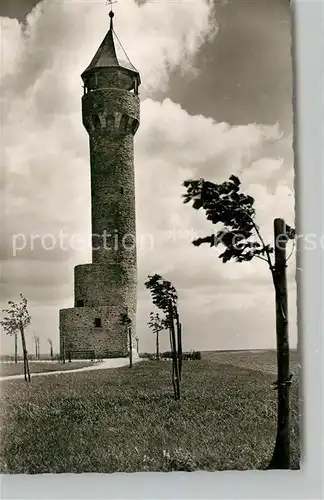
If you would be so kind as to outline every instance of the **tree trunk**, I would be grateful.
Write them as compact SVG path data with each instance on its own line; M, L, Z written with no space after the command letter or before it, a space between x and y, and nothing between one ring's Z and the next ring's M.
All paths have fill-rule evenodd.
M25 380L27 383L27 379L29 383L30 381L30 374L28 361L26 345L24 331L24 329L20 327L22 346L24 362L24 372Z
M129 366L131 369L133 365L132 358L132 338L131 327L128 328L129 340L129 352L130 352L129 356L129 360L130 362Z
M23 353L24 372L24 376L26 383L27 381L27 371L26 360L24 352Z
M18 341L17 337L17 333L15 333L14 336L14 357L15 355L14 360L16 364L18 361L18 348L17 341Z
M53 348L51 345L50 351L50 355L52 362L53 360Z
M160 360L159 349L159 331L157 331L156 334L156 358L158 362Z
M170 347L171 356L172 360L172 382L174 391L175 399L177 399L177 392L175 380L175 368L173 358L174 348L173 343L171 325L169 328Z
M37 361L38 357L38 347L37 340L35 340L35 358Z
M179 378L178 365L177 352L176 341L174 323L173 313L173 309L171 301L170 302L169 309L170 323L171 333L172 343L173 351L172 349L173 368L172 372L173 374L175 390L175 399L180 399L180 387Z
M26 363L27 373L28 381L29 383L31 379L29 365L28 357L28 353L26 350Z
M277 348L277 388L278 392L277 399L277 433L275 446L269 469L290 469L290 406L289 401L290 385L289 356L288 319L288 305L287 290L286 267L286 229L285 222L281 219L275 219L274 224L275 250L275 267L274 274L276 309L276 326Z
M39 361L40 358L40 342L38 338L37 343L37 355Z

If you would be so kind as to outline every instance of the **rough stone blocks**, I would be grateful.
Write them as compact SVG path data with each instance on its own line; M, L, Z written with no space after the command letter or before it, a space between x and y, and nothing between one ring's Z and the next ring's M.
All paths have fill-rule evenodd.
M92 91L84 95L82 101L82 112L84 125L89 134L90 144L91 179L92 239L92 264L75 266L75 308L60 310L60 323L61 349L79 350L94 350L97 357L125 356L128 350L128 331L120 322L121 314L127 311L132 321L132 332L135 332L137 266L136 261L136 248L134 152L133 139L139 125L139 96L125 90L112 88Z

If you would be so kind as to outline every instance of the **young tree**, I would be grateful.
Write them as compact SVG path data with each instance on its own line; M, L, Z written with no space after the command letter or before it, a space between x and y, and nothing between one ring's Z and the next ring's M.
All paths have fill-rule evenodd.
M50 347L50 355L52 362L53 360L53 343L51 339L49 337L48 340Z
M149 327L155 335L156 337L156 358L158 362L160 360L159 347L159 333L168 327L164 319L160 317L159 313L156 313L150 312L150 318L148 324Z
M34 335L35 351L35 358L38 359L39 359L39 337Z
M137 337L135 337L136 345L136 351L138 355L139 353L139 338Z
M180 399L180 371L179 367L180 365L179 361L180 357L179 350L179 345L181 345L181 340L177 347L177 345L175 333L174 320L178 318L178 312L177 307L178 295L176 290L170 281L164 280L160 275L156 274L149 277L145 284L146 287L151 293L153 304L165 314L165 324L168 329L169 327L170 335L170 344L173 362L172 365L172 381L174 389L175 399ZM178 340L181 333L178 330ZM177 320L177 327L179 323Z
M29 369L27 347L26 349L25 331L26 327L31 323L31 318L29 313L27 309L27 299L20 293L21 302L17 304L12 301L8 301L9 308L2 311L5 315L3 319L0 322L6 334L11 335L15 335L19 331L21 336L24 364L24 371L25 381L30 383L30 373Z
M126 313L121 313L120 317L120 321L123 326L127 329L129 342L129 356L130 363L129 365L131 369L133 365L132 347L133 349L132 337L132 333L131 322L132 324L130 317L128 316L128 312L124 312Z
M287 469L290 465L289 399L289 387L291 383L291 375L289 371L288 311L287 306L286 265L286 244L289 239L294 240L295 236L295 230L287 225L282 219L275 219L274 226L275 246L266 244L255 221L254 199L250 196L240 192L241 181L233 174L226 183L217 184L203 180L186 180L183 185L187 189L187 193L183 195L184 203L192 202L194 209L204 209L207 218L213 225L220 224L220 230L215 234L191 242L196 246L207 242L212 248L222 244L225 249L219 256L224 263L233 260L237 262L246 262L256 258L266 262L270 271L275 292L276 311L277 355L278 379L275 385L278 392L277 433L276 442L272 459L269 468ZM273 254L275 254L275 258L273 262Z
M164 312L165 316L165 320L168 321L169 317L169 303L171 300L172 307L175 314L177 310L178 295L175 288L170 281L163 279L160 275L156 274L155 275L149 276L147 281L145 283L146 288L151 292L152 300L153 304L159 309Z

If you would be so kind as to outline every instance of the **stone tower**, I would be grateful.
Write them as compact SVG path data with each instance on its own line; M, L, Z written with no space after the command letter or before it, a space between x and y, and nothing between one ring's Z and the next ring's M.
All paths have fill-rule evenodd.
M82 98L82 110L83 124L89 135L91 175L92 245L92 263L76 266L74 272L74 308L60 310L60 344L61 354L72 351L72 356L79 357L78 351L94 351L96 357L112 357L127 356L128 346L127 328L120 321L122 313L126 312L132 321L132 331L134 332L136 312L136 292L137 276L136 253L135 200L134 164L134 136L139 126L140 101L138 95L138 88L141 82L139 73L130 62L113 29L114 12L110 11L110 28L93 59L81 76L84 83L84 94Z

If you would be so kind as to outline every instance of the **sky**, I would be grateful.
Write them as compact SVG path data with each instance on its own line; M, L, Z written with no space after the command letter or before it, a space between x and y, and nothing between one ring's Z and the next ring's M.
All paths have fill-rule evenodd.
M292 106L291 15L288 0L157 1L142 3L127 0L114 3L114 28L130 59L141 74L141 123L135 138L135 159L138 260L138 296L137 329L141 351L153 351L155 343L147 324L150 311L154 309L144 283L148 275L157 273L172 281L178 291L184 350L262 349L275 347L275 321L274 292L269 270L263 261L223 264L217 255L219 250L191 245L192 239L213 233L214 228L201 213L182 203L183 180L202 178L221 183L232 174L240 176L243 191L256 198L257 221L267 241L271 242L274 217L281 217L294 226L294 186ZM48 338L52 339L56 350L59 344L58 309L73 306L73 267L90 261L90 177L88 138L81 121L82 71L87 67L109 27L108 9L104 1L46 0L38 3L31 0L2 1L0 10L2 57L0 84L2 106L1 191L0 308L24 294L28 300L32 323L27 332L27 349L33 353L33 335L40 336L41 353L49 350ZM295 262L293 253L288 268L290 341L292 348L297 344ZM83 243L76 248L59 249L59 231L82 238ZM13 352L13 341L1 332L1 351ZM161 350L168 349L168 337L166 333L161 340ZM17 251L12 251L15 239Z

